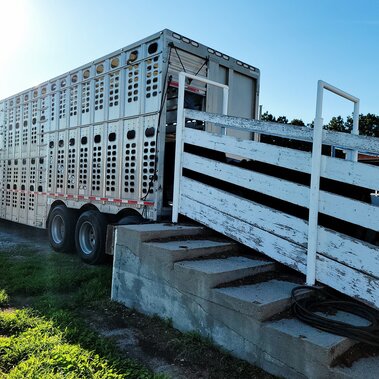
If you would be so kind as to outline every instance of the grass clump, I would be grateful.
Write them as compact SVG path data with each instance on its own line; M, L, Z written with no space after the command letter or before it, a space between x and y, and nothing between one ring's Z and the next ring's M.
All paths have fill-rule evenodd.
M111 362L92 351L88 350L77 344L69 344L65 337L65 333L55 326L53 321L32 315L26 310L7 311L0 312L2 324L1 328L6 332L15 333L7 336L0 336L0 372L8 378L82 378L126 378L132 377L137 378L144 377L148 378L149 374L140 369L135 376L132 368L121 373ZM146 376L140 376L141 372Z
M111 342L104 340L95 333L87 329L80 320L76 320L72 312L61 310L52 311L49 318L41 316L36 312L26 309L5 309L0 312L0 378L14 379L33 378L79 378L118 379L127 378L142 379L159 378L140 365L128 359L121 359Z

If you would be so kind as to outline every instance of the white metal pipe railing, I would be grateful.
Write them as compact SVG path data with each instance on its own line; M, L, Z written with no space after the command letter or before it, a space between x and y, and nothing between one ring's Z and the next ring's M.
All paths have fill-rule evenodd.
M306 281L308 285L314 285L316 278L316 261L318 238L318 222L319 202L320 182L322 146L323 124L322 112L323 104L323 93L324 89L336 94L354 103L353 126L352 134L358 134L359 128L359 99L325 82L320 80L317 87L316 116L315 114L313 137L312 155L311 176L309 207L308 241L307 252L307 266ZM358 151L352 151L350 155L351 160L357 161Z
M183 133L185 125L184 99L185 95L185 82L186 78L199 81L217 87L222 88L223 92L223 99L222 106L223 114L227 116L229 88L227 85L212 81L206 78L197 76L184 72L180 72L179 75L178 102L177 115L176 138L175 163L174 172L174 182L173 201L172 222L177 224L179 210L180 188L180 180L182 168L182 156L184 143L183 140ZM227 128L224 128L223 132L224 134Z

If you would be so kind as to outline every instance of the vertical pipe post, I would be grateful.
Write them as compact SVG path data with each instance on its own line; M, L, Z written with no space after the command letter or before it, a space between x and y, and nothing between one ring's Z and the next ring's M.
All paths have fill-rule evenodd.
M323 95L323 84L320 80L318 83L317 94L316 113L314 123L313 141L312 150L311 181L310 189L309 210L308 236L307 257L307 264L306 281L307 285L313 286L315 284L316 276L316 259L318 236L318 222L319 200L320 175L321 169L321 155L322 143L323 121L322 115Z
M185 73L180 71L179 76L178 101L176 135L175 165L174 168L174 182L173 201L172 222L177 224L178 220L179 208L180 186L180 181L182 166L183 138L183 133L185 124L184 105L185 83Z
M355 102L354 103L353 123L353 126L351 134L358 135L359 133L359 100ZM351 160L357 162L358 160L358 152L357 150L353 150L351 156Z
M228 89L229 88L225 87L223 89L223 98L222 109L222 113L223 115L227 115L228 113L228 98L229 94ZM226 127L221 127L221 133L222 135L226 135L227 133Z

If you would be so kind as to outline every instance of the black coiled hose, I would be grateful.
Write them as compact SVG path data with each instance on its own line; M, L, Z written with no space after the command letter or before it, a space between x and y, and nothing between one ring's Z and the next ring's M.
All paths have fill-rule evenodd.
M354 301L347 301L338 299L327 290L322 288L306 286L294 287L291 294L292 298L292 310L294 315L300 320L319 329L335 334L347 337L357 341L375 346L379 346L379 313L375 310L369 307ZM368 321L369 325L365 326L359 326L336 320L321 315L316 313L334 314L339 311L355 315Z

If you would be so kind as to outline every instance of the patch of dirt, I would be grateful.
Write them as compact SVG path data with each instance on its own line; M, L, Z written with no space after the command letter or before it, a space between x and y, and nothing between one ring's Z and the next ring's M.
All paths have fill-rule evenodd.
M96 308L83 311L84 318L88 321L89 326L104 337L112 339L121 351L125 353L127 357L135 359L148 367L156 373L163 373L173 379L251 379L255 378L270 379L275 378L264 371L221 351L212 345L210 341L199 339L201 337L184 335L172 327L169 322L158 318L146 316L117 304L111 303L109 309L102 309L101 315Z
M144 334L140 329L127 325L124 319L113 314L104 316L96 311L86 310L85 315L89 326L103 337L112 339L120 350L125 353L127 357L135 360L146 366L154 372L164 374L173 379L190 379L203 378L203 376L199 376L198 373L182 365L174 363L163 356L153 349L149 349L149 344L146 340ZM133 312L130 317L135 321Z

